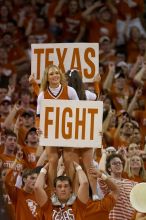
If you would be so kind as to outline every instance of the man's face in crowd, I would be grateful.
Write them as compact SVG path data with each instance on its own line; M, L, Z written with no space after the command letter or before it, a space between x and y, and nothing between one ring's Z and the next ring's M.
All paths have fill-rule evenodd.
M32 127L34 123L34 118L29 116L30 115L25 115L27 116L22 117L22 119L24 127Z
M6 147L8 151L14 151L16 147L17 141L16 137L14 136L7 136L6 140L5 141L5 147Z
M26 187L33 190L34 188L34 187L38 174L36 173L29 175L25 178L24 183L25 181L25 187Z
M136 128L133 130L133 132L131 138L131 142L138 143L142 142L141 141L141 137L142 139L141 135L140 130Z
M124 134L132 134L133 132L133 124L129 122L126 122L124 125L122 130Z
M138 145L135 143L131 143L128 148L129 157L130 156L134 156L132 155L138 154L138 153L140 149L139 145Z
M4 102L2 102L0 106L0 110L2 114L9 114L9 113L11 109L11 103L6 101Z
M110 172L115 174L118 173L122 173L123 169L123 164L120 158L116 157L114 158L110 161L110 166L109 170Z
M39 138L38 137L37 133L35 131L31 131L31 133L30 131L27 137L27 141L30 143L38 143Z
M72 189L68 181L66 180L64 181L58 180L56 184L55 192L58 198L61 202L66 202L69 198L71 194L72 190Z

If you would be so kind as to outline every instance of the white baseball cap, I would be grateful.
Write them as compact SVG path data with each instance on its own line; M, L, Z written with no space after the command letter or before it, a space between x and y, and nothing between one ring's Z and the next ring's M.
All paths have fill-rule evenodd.
M128 64L126 62L122 61L120 61L117 65L117 67L127 67L128 69Z

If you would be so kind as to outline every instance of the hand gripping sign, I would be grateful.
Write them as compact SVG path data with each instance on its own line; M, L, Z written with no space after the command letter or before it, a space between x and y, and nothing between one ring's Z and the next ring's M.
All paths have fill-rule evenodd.
M83 82L93 82L94 80L95 75L98 74L99 70L99 48L98 43L57 43L51 44L32 44L31 47L31 74L36 74L35 77L38 83L40 83L42 77L45 69L48 65L53 64L57 65L63 71L61 72L65 72L71 69L77 69L80 73L82 76Z
M40 137L40 145L45 146L67 147L86 148L101 148L101 142L102 121L103 109L103 102L99 101L87 101L65 100L42 100L41 106L40 123L40 127L42 134Z

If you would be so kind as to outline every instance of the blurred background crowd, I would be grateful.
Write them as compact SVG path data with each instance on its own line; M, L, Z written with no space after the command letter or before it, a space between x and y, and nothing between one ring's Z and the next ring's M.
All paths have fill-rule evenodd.
M38 43L85 42L95 42L99 43L99 70L100 78L98 94L98 100L103 101L104 108L103 117L102 149L95 149L94 160L99 168L106 171L106 160L107 156L117 153L122 164L121 177L137 182L141 182L146 181L146 94L146 7L145 1L141 0L66 0L0 0L0 131L1 135L0 144L0 153L1 185L3 189L0 193L7 206L12 209L10 199L6 192L3 179L8 169L16 162L15 175L22 173L25 168L35 168L38 164L43 166L44 162L39 161L40 157L44 151L44 147L39 145L39 139L35 124L38 91L34 83L34 78L30 76L31 68L31 43ZM1 216L6 215L4 204L2 201L0 210ZM85 84L86 88L93 91L94 87L90 84Z

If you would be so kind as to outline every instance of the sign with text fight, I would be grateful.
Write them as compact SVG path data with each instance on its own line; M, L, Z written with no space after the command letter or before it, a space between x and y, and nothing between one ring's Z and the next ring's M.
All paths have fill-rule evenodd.
M84 148L100 148L101 146L102 119L103 111L103 102L99 101L87 101L65 100L42 100L41 106L40 123L40 129L42 130L42 134L40 137L40 145L45 146L69 147Z
M83 82L93 82L94 80L95 75L98 74L99 70L99 47L98 43L53 43L47 44L31 44L31 74L34 73L37 81L40 83L42 77L45 69L48 65L53 64L54 64L60 67L63 72L65 72L71 69L77 69L80 73L82 76Z

